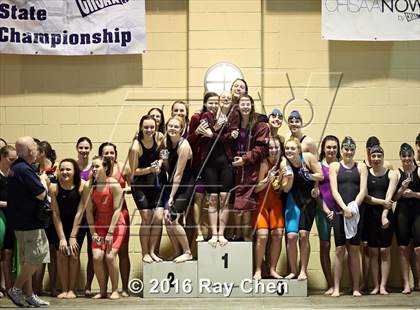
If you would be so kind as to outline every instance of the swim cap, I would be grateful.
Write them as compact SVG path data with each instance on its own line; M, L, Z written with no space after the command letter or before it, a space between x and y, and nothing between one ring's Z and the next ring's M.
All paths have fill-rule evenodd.
M373 147L374 146L379 146L380 144L380 143L379 139L375 136L370 136L372 137L369 137L366 143L366 148L369 149Z
M400 153L399 151L400 156L405 155L412 155L412 156L414 155L414 151L412 147L407 143L403 143L402 145L401 143L400 149Z
M292 119L300 119L298 120L302 121L302 118L299 112L300 111L294 110L292 112L291 110L290 116L289 114L288 121L290 121Z
M351 137L347 136L343 139L342 144L342 148L346 147L355 148L356 148L356 145L354 141Z
M381 146L377 145L375 145L369 148L369 154L371 155L375 153L381 153L383 156L384 152L384 151Z
M283 113L278 109L276 108L272 110L272 112L267 116L276 115L274 116L279 116L281 118L283 117Z

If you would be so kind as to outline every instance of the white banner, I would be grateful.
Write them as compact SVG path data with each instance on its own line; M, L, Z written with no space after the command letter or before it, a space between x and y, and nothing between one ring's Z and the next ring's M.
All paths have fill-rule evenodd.
M137 54L145 52L145 0L0 0L0 53L17 54L66 55Z
M379 40L388 41L411 40L420 40L420 0L322 0L322 38L329 40Z

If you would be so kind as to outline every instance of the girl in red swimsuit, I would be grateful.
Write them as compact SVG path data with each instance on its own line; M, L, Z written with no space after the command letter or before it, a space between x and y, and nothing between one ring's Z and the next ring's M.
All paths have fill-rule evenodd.
M128 252L129 247L128 245L130 233L129 229L130 223L129 214L124 195L126 191L130 191L131 181L131 171L128 162L122 163L117 160L117 147L113 143L105 142L100 145L98 155L110 160L111 164L111 170L110 174L120 185L123 190L123 203L121 212L128 230L120 250L118 253L119 259L119 266L122 282L122 297L128 297L128 285L130 270L130 262Z
M111 280L112 288L110 299L119 299L118 286L118 267L116 257L120 248L121 248L127 233L127 228L121 211L123 202L123 191L117 181L111 177L111 162L106 158L94 157L92 164L92 179L84 189L84 197L89 196L86 200L86 211L87 219L92 237L92 250L93 254L94 270L97 277L100 289L100 293L94 296L93 299L106 298L107 296L106 286L107 282L107 274L104 266L104 262L106 263L108 274ZM95 207L95 215L92 213Z

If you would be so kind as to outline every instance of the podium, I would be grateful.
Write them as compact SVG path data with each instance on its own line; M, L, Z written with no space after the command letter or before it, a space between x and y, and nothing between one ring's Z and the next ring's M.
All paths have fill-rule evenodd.
M152 263L150 264L144 263L143 268L143 282L144 286L143 293L143 298L172 298L176 297L181 298L188 298L197 297L198 286L197 279L197 261L187 261L182 263L166 262Z
M242 281L245 279L252 279L252 261L253 257L252 252L252 242L231 242L221 248L218 243L215 249L206 242L198 242L198 297L252 297L252 294L245 293L241 288Z
M143 264L143 298L191 298L195 297L204 298L224 298L235 297L244 298L256 297L260 298L269 297L307 297L307 280L303 281L283 279L263 279L258 281L253 279L253 255L252 242L230 242L222 248L219 244L214 248L206 242L198 242L198 260L181 263L166 262Z
M307 280L299 281L295 279L291 280L287 279L263 279L258 281L254 280L251 288L251 284L247 283L242 287L246 291L253 290L253 296L256 297L282 297L280 296L289 297L307 297Z

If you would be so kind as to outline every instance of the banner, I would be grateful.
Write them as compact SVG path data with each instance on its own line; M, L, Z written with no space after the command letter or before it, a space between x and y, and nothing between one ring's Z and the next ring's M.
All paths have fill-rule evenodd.
M62 55L92 55L115 54L137 54L144 53L145 47L145 0L0 0L0 53L17 54Z
M389 41L412 40L420 40L420 0L322 0L322 38L329 40L378 40Z

